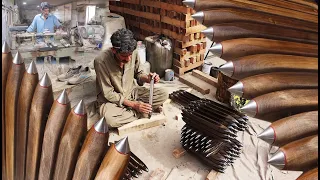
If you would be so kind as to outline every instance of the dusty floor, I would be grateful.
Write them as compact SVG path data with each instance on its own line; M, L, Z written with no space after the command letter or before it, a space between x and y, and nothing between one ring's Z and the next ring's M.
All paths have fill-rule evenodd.
M184 123L182 120L175 120L175 116L180 113L179 107L172 103L164 104L164 113L167 119L166 123L160 126L128 134L131 150L143 160L147 165L149 169L149 173L143 173L138 179L153 179L149 176L155 171L159 176L152 178L155 180L187 180L191 179L198 180L204 180L211 169L197 160L196 158L187 153L182 157L177 159L172 155L173 149L181 147L180 142L180 130ZM240 158L235 161L234 165L228 168L225 174L219 174L217 179L226 180L231 180L235 179L244 180L253 180L262 179L267 180L271 179L275 180L296 179L302 172L294 172L280 171L266 164L270 152L275 152L276 148L271 148L268 144L258 139L256 135L269 125L269 123L250 118L251 125L248 131L239 133L239 140L244 143L243 153ZM70 66L87 65L97 53L92 53L78 59L75 63L67 65L54 65L46 63L37 65L40 77L47 71L52 80L55 97L56 98L65 87L71 90L69 97L73 106L83 98L87 104L95 100L95 80L94 71L92 71L92 77L85 82L76 86L65 85L65 83L56 81L56 77L59 73L66 72ZM179 89L188 89L189 87L181 83L177 79L172 83L160 83L155 86L167 89L169 93ZM209 95L203 96L198 92L193 90L190 92L202 97L214 99L216 89L214 87ZM217 66L225 62L218 58L209 59ZM110 138L110 143L121 138L115 133L111 133ZM26 60L26 65L30 64L30 60Z

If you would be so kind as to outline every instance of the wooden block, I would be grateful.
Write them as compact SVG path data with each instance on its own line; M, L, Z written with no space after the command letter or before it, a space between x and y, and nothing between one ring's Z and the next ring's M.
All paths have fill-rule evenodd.
M175 65L173 65L174 73L175 71L176 76L180 76L184 74L186 72L195 68L200 67L203 63L203 61L198 61L200 62L197 62L193 64L191 64L187 67L179 67Z
M196 58L195 57L191 57L190 59L190 63L194 64L196 62Z
M152 172L148 180L165 180L165 175L166 175L165 171L159 168L155 169L157 170L152 171Z
M151 117L151 119L145 118L136 120L130 123L118 128L118 132L120 136L124 135L125 134L138 131L149 128L161 125L162 124L165 122L166 122L166 117L162 114L158 115L156 115Z
M187 49L183 48L185 49L176 48L175 46L174 51L174 52L180 55L185 55L187 53Z
M192 73L192 75L203 81L208 82L206 83L210 84L215 87L218 87L218 80L215 78L207 74L202 72L202 71L197 70L193 70Z
M183 75L179 77L179 81L180 81L185 84L189 86L203 94L209 94L210 92L210 88L213 86L195 77L190 74L186 74L184 75Z
M173 65L180 67L185 67L185 63L181 63L180 60L174 59L173 60Z
M175 148L173 151L173 156L177 159L181 157L186 154L186 150L181 147L179 148Z
M216 180L217 176L218 178L219 172L213 170L212 169L208 175L207 174L206 180Z
M185 59L185 63L184 66L187 67L190 65L190 59Z
M204 54L201 54L200 57L200 61L204 61Z
M197 34L196 32L195 39L199 39L200 37L200 33L198 32Z
M200 55L199 53L196 57L196 61L199 62L201 61L200 56Z

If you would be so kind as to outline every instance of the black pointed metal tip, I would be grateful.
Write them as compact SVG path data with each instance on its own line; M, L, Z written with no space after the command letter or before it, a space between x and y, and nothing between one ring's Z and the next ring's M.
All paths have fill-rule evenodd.
M15 64L19 65L23 63L24 63L24 61L19 51L18 51L15 56L13 60L13 64Z
M256 104L255 100L251 100L250 102L241 108L240 109L241 111L252 117L255 117L257 112L257 102Z
M107 134L109 130L108 127L107 123L104 117L100 119L94 126L94 128L97 132L105 134L106 132Z
M273 144L275 140L275 133L274 129L270 126L263 131L263 132L258 135L258 139L259 138L264 141L270 144Z
M128 139L128 137L126 137L118 141L115 145L116 150L120 153L122 154L126 154L130 153L130 149Z
M200 11L202 12L198 12L192 15L191 17L193 18L202 24L204 19L204 12Z
M206 29L202 31L201 31L205 36L212 40L214 36L214 32L213 27L210 27Z
M9 54L7 53L11 52L9 45L5 42L7 41L5 41L3 42L2 51L3 54Z
M74 108L74 113L78 115L85 115L87 113L85 108L85 104L82 99Z
M51 80L50 79L50 78L46 72L41 79L39 83L40 86L45 87L50 87L52 84Z
M217 57L221 57L223 52L223 47L221 43L216 43L216 44L212 46L209 50L213 55Z
M27 70L27 73L30 74L37 74L38 73L35 61L32 61L29 66Z
M183 4L189 7L194 8L195 6L195 1L197 0L186 0L182 1Z
M234 72L234 65L232 61L229 61L223 65L220 67L219 66L219 71L220 71L225 75L231 77L233 76Z
M237 95L241 97L243 96L243 90L244 86L242 82L240 81L239 81L234 85L232 86L227 90L231 93Z
M64 89L57 99L57 102L64 105L68 104L70 101L66 92L66 89Z

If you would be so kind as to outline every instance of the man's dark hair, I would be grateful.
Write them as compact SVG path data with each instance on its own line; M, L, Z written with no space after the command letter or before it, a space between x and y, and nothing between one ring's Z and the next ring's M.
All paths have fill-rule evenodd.
M118 30L112 34L111 39L112 46L116 49L118 53L131 53L136 49L137 43L135 39L134 40L134 35L130 30L123 28L119 30Z
M50 4L47 2L42 2L40 5L40 6L42 10L45 9L50 9Z

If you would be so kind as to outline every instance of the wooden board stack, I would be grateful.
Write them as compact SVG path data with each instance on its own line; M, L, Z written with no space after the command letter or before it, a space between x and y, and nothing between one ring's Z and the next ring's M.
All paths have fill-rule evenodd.
M182 1L170 0L128 0L123 0L120 2L110 1L110 11L124 16L127 27L134 32L136 38L142 40L146 37L158 34L162 34L172 39L174 46L174 61L173 68L177 76L178 75L182 75L186 72L199 67L203 64L205 50L206 48L206 37L200 32L206 28L190 16L195 12L192 8L186 7L182 4Z

